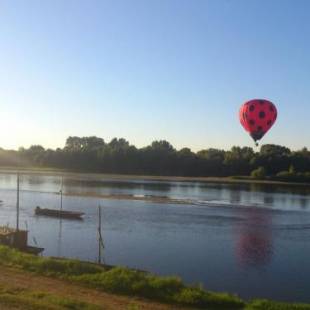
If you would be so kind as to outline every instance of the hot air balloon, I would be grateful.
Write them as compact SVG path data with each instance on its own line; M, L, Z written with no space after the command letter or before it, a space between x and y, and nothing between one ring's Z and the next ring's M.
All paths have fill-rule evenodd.
M263 99L255 99L246 102L240 107L239 114L239 119L241 124L254 140L256 145L258 145L257 141L261 139L273 125L277 118L277 110L275 105L271 102L267 100Z

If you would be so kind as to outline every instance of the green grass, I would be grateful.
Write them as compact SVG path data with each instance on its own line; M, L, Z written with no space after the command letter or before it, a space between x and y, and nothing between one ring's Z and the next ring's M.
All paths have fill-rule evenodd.
M96 274L88 274L70 277L70 279L76 282L89 285L94 288L99 289L113 293L117 293L129 295L140 296L159 301L197 307L203 307L212 306L213 308L230 309L242 309L245 303L237 297L229 294L208 292L198 287L186 287L179 277L160 277L149 274L120 267L116 267L107 271Z
M31 291L24 289L11 289L1 286L0 289L0 309L6 308L33 310L38 310L42 309L51 310L77 309L82 310L99 310L100 307L88 303L75 301L67 298L63 298L42 292L36 291Z
M277 302L266 300L254 300L244 308L246 309L244 310L310 310L310 305L308 304L287 303Z
M243 301L237 296L225 293L218 293L207 291L198 286L192 287L184 285L180 278L176 277L159 277L146 272L139 271L121 267L107 267L82 261L67 259L47 258L26 254L4 246L0 246L0 265L10 266L33 272L39 274L65 279L75 283L99 290L116 294L120 294L132 296L142 297L161 302L198 308L211 309L223 309L270 310L310 310L310 305L304 304L294 304L277 302L266 300L255 300L248 302ZM29 306L29 308L24 307L23 309L42 309L41 303L49 303L50 308L44 307L44 309L97 309L90 305L76 302L41 293L35 294L23 291L19 294L0 290L0 303L5 302L11 305L21 303ZM136 305L132 305L131 309L136 309Z
M224 309L242 309L245 303L235 295L208 292L199 287L186 287L179 277L159 277L145 272L119 267L107 268L95 264L68 259L47 258L26 254L4 246L0 246L0 264L19 268L42 275L46 275L61 278L90 287L112 293L132 296L143 297L153 300L170 303L204 308L211 305L213 309L217 308Z

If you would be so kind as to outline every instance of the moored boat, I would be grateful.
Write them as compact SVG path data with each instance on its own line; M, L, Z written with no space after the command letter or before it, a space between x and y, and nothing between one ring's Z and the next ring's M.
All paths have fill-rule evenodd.
M77 219L82 220L82 216L85 214L83 212L79 212L63 210L50 209L46 208L42 208L38 206L35 209L35 214L38 215L48 216L53 217L62 218L73 219Z

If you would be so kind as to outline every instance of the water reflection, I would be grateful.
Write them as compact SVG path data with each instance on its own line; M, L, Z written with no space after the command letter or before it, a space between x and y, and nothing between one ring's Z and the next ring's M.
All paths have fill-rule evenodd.
M43 184L47 181L45 180L47 179L38 177L35 175L26 175L21 176L21 182L25 182L29 184L30 185L34 185L38 186Z
M230 203L237 204L241 202L241 191L231 191L229 192L230 198Z
M302 209L304 209L308 207L309 199L308 199L304 197L300 197L299 199L299 203Z
M265 205L272 205L274 202L274 197L271 195L265 195L263 200Z
M172 184L158 181L156 182L135 181L119 180L98 180L78 179L66 178L64 184L68 186L92 187L97 188L95 187L106 188L112 188L123 189L121 188L130 189L157 189L163 191L170 191Z
M243 266L259 267L268 264L271 260L273 254L272 233L272 221L269 213L258 209L252 208L244 210L243 215L246 220L242 223L239 229L238 239L236 245L236 252L239 263Z
M62 256L62 220L60 217L59 222L58 234L57 245L57 256L60 257Z

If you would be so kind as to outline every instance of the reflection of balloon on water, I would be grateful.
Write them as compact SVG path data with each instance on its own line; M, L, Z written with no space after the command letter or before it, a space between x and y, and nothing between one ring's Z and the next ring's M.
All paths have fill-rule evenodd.
M250 232L245 232L241 235L237 245L237 252L239 261L242 265L255 266L259 266L263 265L268 264L272 256L273 251L272 250L272 242L271 237L266 234L262 232L258 233L254 231L253 232L249 231Z
M261 139L272 126L275 122L277 118L277 110L274 104L268 100L260 99L256 99L245 102L240 108L239 113L239 119L241 124L244 128L250 135L258 146L257 141Z
M243 265L249 266L256 267L268 264L273 254L272 236L271 225L271 219L266 215L254 209L253 210L249 210L249 212L246 216L246 222L241 227L239 234L239 238L236 244L236 252L239 262Z

